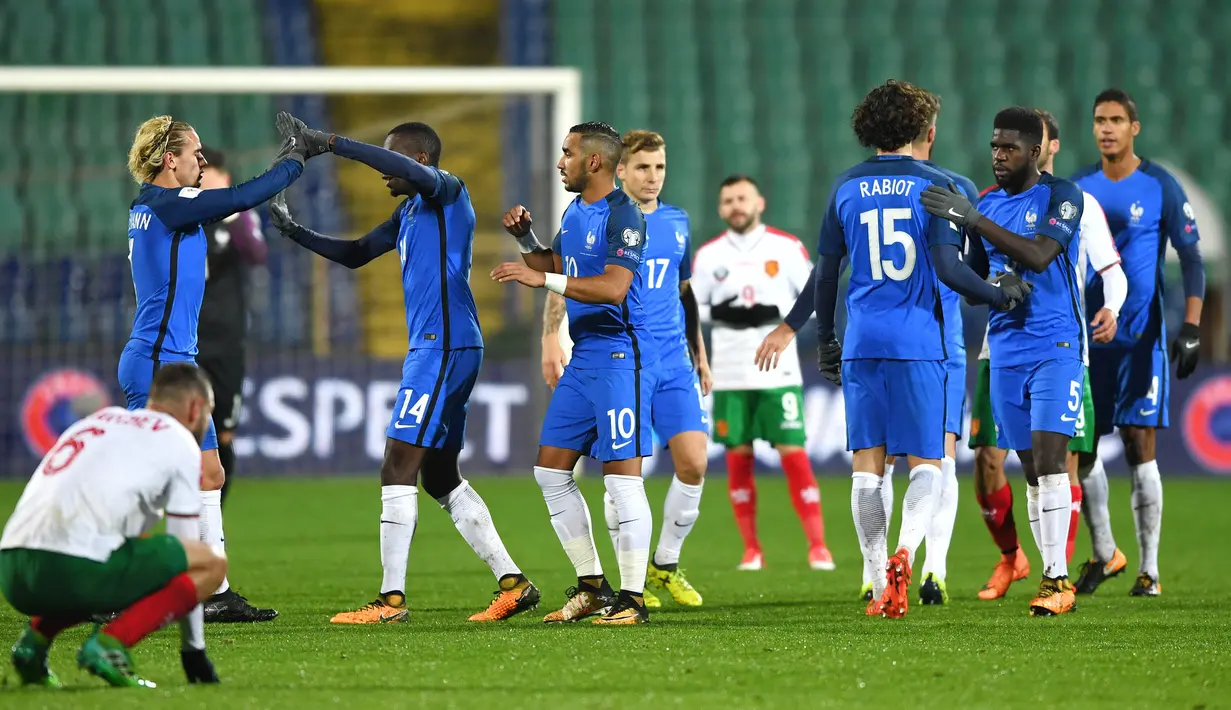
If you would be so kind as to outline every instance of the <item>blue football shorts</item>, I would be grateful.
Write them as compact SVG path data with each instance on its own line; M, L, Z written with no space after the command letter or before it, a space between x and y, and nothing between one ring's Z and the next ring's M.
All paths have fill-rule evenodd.
M689 367L660 374L657 386L653 394L651 406L653 430L660 442L665 445L676 435L684 432L697 431L709 434L709 422L697 373L693 368Z
M404 362L402 378L387 432L389 438L424 448L459 450L463 447L469 400L482 363L483 348L464 348L449 351L421 349L410 350Z
M1047 360L1037 363L998 368L992 359L990 386L993 415L998 431L997 444L1001 449L1028 450L1032 448L1031 432L1036 431L1056 432L1072 437L1082 412L1085 367L1081 360L1066 358Z
M1090 377L1094 406L1095 431L1100 436L1111 432L1115 426L1129 426L1167 428L1169 423L1168 403L1170 370L1163 337L1151 341L1140 341L1131 347L1099 347L1089 349Z
M549 446L576 451L603 462L648 456L653 450L652 417L652 402L657 383L656 368L624 369L583 369L567 366L553 393L544 417L539 446Z
M848 450L854 451L884 446L887 454L916 456L927 459L943 459L947 417L946 365L943 361L919 361L876 359L845 360L842 366L842 386L845 403Z
M146 407L150 387L157 367L172 362L187 362L197 364L192 360L155 360L133 348L130 342L123 350L119 362L117 373L118 379L125 396L128 411ZM201 444L201 451L217 450L218 446L215 426L211 416L206 434Z

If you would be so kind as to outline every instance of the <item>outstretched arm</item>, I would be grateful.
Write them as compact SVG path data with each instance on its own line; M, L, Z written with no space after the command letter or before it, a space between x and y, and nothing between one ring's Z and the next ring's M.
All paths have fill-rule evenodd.
M448 203L453 201L460 191L460 182L457 178L434 167L428 166L397 152L340 136L332 136L330 143L335 154L363 163L384 175L402 178L410 182L417 192L426 198Z
M336 238L315 232L295 222L291 218L283 195L279 194L270 204L271 221L281 234L323 257L352 269L358 268L395 248L399 232L398 212L361 238L353 240Z
M263 174L241 184L227 188L206 190L188 187L166 192L166 196L150 206L160 220L171 232L182 231L210 221L220 220L232 214L253 208L265 202L289 186L303 174L303 162L296 156L289 156L282 159Z
M935 244L930 247L930 252L939 280L958 294L965 297L973 304L985 304L997 308L1003 305L1006 297L1002 290L980 278L973 270L961 261L958 248L951 244Z
M817 298L816 294L817 274L817 269L813 268L790 311L786 316L784 322L792 331L798 332L812 316L815 310Z

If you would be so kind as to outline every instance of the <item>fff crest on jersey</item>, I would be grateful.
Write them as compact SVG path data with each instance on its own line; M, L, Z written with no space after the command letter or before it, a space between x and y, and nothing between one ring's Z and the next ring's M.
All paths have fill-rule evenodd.
M623 231L622 236L622 240L625 245L629 247L637 246L641 241L641 233L637 230L629 228Z
M686 244L687 238L685 235L677 231L675 233L676 238L678 246L682 247Z
M1029 209L1024 216L1025 223L1028 230L1032 230L1035 228L1037 220L1037 212L1033 209Z
M1144 208L1139 201L1133 203L1130 207L1130 223L1133 225L1138 225L1144 214Z
M592 249L596 241L596 236L592 231L587 234L585 241L585 248L588 250Z
M765 273L771 278L776 276L779 272L779 262L776 260L767 260L764 265Z
M1062 220L1071 220L1077 216L1078 208L1072 202L1065 200L1060 206L1059 211L1059 215Z

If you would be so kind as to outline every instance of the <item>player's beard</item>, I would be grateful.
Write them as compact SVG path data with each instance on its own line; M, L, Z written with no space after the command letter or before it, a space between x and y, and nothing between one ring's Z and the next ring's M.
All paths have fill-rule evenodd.
M734 213L727 221L729 228L734 231L741 234L747 233L756 222L759 216L752 214Z

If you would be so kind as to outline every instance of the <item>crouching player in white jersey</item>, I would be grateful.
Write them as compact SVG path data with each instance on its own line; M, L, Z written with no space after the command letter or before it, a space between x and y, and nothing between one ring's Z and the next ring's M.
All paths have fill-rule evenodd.
M998 447L992 411L990 388L991 371L989 363L990 352L985 335L975 388L970 446L976 453L975 480L977 497L985 522L1002 556L978 596L986 600L1003 597L1012 583L1029 576L1029 563L1019 544L1012 510L1013 496L1004 468L1007 451ZM1090 338L1097 343L1109 343L1116 333L1118 313L1127 293L1127 281L1103 211L1095 197L1083 192L1084 203L1078 239L1077 284L1083 312L1087 278L1101 277L1106 298L1090 324ZM1066 560L1071 561L1074 550L1083 491L1077 477L1079 452L1097 456L1093 400L1087 371L1083 392L1083 402L1067 457L1067 465L1073 502L1066 548ZM1044 134L1038 164L1041 173L1053 173L1055 155L1060 151L1059 127L1055 117L1044 109L1034 109L1044 122Z
M853 113L853 128L861 144L877 151L877 155L839 175L831 192L819 239L816 296L821 373L830 381L842 385L846 411L848 448L853 452L852 510L866 569L886 571L874 581L874 593L865 613L897 618L906 614L914 554L932 525L946 441L947 341L940 282L976 302L1004 309L1015 307L1030 291L1016 276L1003 279L999 288L985 282L959 260L963 234L952 223L928 215L918 204L919 194L933 185L948 193L950 178L912 157L912 142L931 129L938 103L929 93L905 82L890 81L870 91ZM886 452L906 455L910 470L896 552L886 560L887 521L881 491ZM836 340L834 325L841 264L848 256L851 271L847 299L848 322L842 345Z
M697 302L690 288L691 254L688 215L681 209L658 199L666 177L665 142L659 133L635 129L623 135L623 155L616 172L625 192L638 204L646 220L646 240L642 268L646 290L642 304L659 358L659 381L651 403L652 424L659 440L669 448L675 472L664 503L660 537L647 571L647 586L666 591L678 605L700 606L703 600L679 567L681 547L697 521L707 461L708 418L703 399L712 384L699 323ZM544 316L543 363L548 386L555 388L567 360L558 332L565 310L564 297L549 292ZM604 513L609 534L618 551L619 515L611 494L604 495ZM647 588L644 595L647 608L662 606L657 597Z
M1045 567L1037 596L1029 604L1030 615L1066 614L1074 609L1074 586L1069 582L1065 550L1072 505L1066 453L1081 414L1087 333L1079 302L1076 267L1083 196L1076 184L1039 172L1038 163L1043 137L1043 121L1032 109L1018 106L1004 109L996 115L991 141L993 169L999 188L985 196L979 206L986 218L962 194L930 187L921 198L928 212L973 230L989 245L990 268L1006 276L1031 273L1033 292L1028 303L1007 313L992 313L989 322L992 406L1000 447L1016 449L1027 479L1027 512Z
M129 411L119 407L107 407L69 427L43 459L25 489L0 538L0 589L12 607L32 618L12 650L12 662L24 684L60 686L48 663L48 648L59 633L99 614L120 614L87 638L77 654L78 665L116 687L155 687L137 676L128 649L172 620L181 620L182 664L189 682L218 683L218 678L205 652L201 602L209 598L226 574L226 558L199 540L201 444L211 420L213 397L204 373L190 363L166 363L152 375L146 407ZM168 534L147 534L166 513Z
M549 249L531 231L531 215L522 205L505 214L504 227L516 238L525 263L504 263L492 271L492 279L503 283L514 281L533 288L543 287L566 298L573 355L554 391L544 419L535 471L555 530L578 575L578 584L568 590L566 605L545 617L544 622L567 622L602 613L595 623L613 625L640 624L649 620L643 597L653 520L641 477L642 458L652 450L651 405L656 387L656 354L643 306L646 289L642 266L646 220L628 195L614 187L615 170L623 151L620 135L606 123L592 122L574 126L565 138L558 166L566 189L579 194L563 214L560 229ZM604 484L618 511L619 529L617 548L621 587L617 597L602 572L592 534L590 513L571 471L583 454L603 462Z

